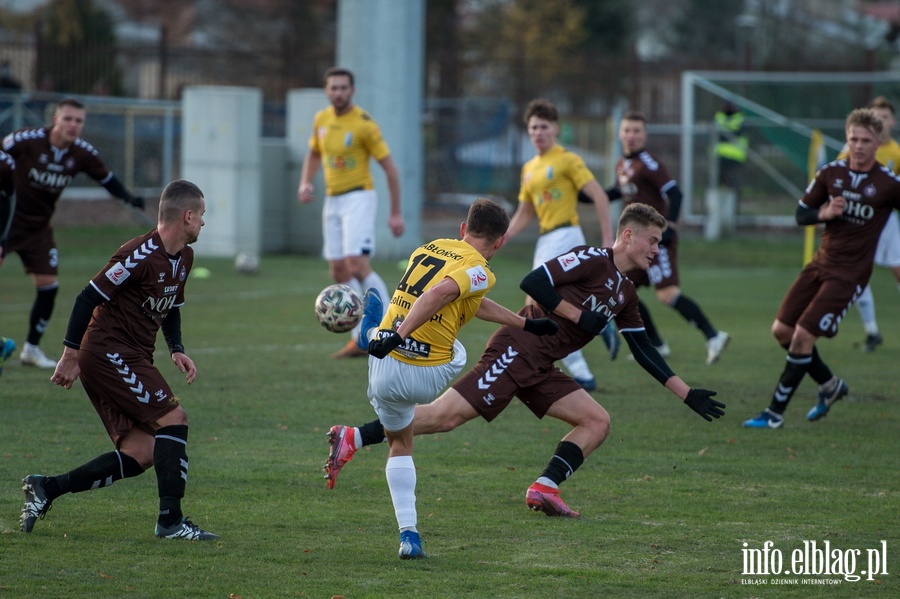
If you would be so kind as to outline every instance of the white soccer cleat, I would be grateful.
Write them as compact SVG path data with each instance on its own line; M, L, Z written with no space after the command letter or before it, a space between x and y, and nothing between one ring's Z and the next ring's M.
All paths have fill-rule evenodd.
M707 340L706 344L707 350L707 364L710 365L717 361L729 343L730 339L729 334L722 331L720 331L712 338Z
M44 354L40 347L26 342L20 355L20 363L24 366L31 366L48 369L55 369L57 365L56 361L49 358Z

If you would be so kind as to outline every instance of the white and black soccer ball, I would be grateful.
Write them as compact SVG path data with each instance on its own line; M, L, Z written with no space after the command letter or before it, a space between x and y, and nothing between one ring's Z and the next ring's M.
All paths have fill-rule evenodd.
M252 252L241 252L236 255L234 264L237 271L242 274L254 274L258 273L260 265L260 260L258 255Z
M324 328L335 333L343 333L352 330L360 320L363 312L363 301L359 294L349 286L341 284L333 284L323 289L316 298L315 305L315 311L317 319Z

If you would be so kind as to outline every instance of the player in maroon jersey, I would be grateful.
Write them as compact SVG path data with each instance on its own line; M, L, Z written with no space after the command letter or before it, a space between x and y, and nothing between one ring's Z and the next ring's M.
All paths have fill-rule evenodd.
M184 304L184 290L194 257L190 244L196 241L204 222L205 202L201 190L189 181L177 180L166 186L160 198L157 228L124 244L76 298L64 342L65 350L50 380L69 390L78 377L115 446L115 451L103 454L65 474L55 476L29 475L23 479L25 498L21 519L21 530L30 533L37 519L43 517L58 496L108 486L120 479L137 476L153 465L158 483L160 509L155 532L157 537L194 540L215 540L219 536L203 530L184 517L180 508L187 481L188 461L186 450L188 433L187 416L177 397L152 361L158 332L161 327L173 362L191 385L198 374L193 362L186 354L182 343L180 307Z
M3 251L14 211L14 160L9 156L0 150L0 266L3 261ZM3 363L12 353L15 349L16 345L13 339L0 336L0 375L2 375Z
M3 262L3 251L12 221L15 206L14 199L15 198L14 161L10 156L2 151L0 151L0 266Z
M36 295L31 311L27 338L20 356L21 364L53 369L57 362L46 357L38 345L52 315L59 284L57 276L59 256L50 223L59 197L78 172L84 172L115 196L138 208L144 208L144 198L131 195L105 164L94 147L80 137L86 119L86 107L78 100L67 98L60 101L54 113L52 126L48 128L28 128L11 133L3 139L2 149L16 161L15 177L16 205L7 241L0 253L0 258L16 251L21 259L26 273L31 274L36 288Z
M767 409L742 424L749 428L777 429L783 426L785 409L806 373L818 383L818 403L806 414L809 421L825 417L834 403L847 395L849 386L834 374L819 356L815 345L819 337L831 338L837 334L840 321L868 283L880 234L892 211L900 208L900 179L874 159L884 125L872 109L858 109L851 112L846 121L848 159L831 162L819 170L800 201L796 213L797 223L802 226L826 223L821 244L811 262L801 271L784 298L772 327L772 333L779 344L787 350L786 363Z
M605 439L609 431L609 414L574 380L553 363L589 343L613 318L640 366L709 422L723 415L725 405L711 398L716 392L691 387L674 374L652 344L642 325L635 286L623 273L635 269L646 269L656 254L667 221L648 205L637 203L625 207L620 218L613 248L580 246L539 266L524 278L520 286L530 297L520 314L530 318L550 317L561 326L555 336L535 336L505 325L492 336L479 362L431 404L416 406L413 427L416 435L449 431L478 416L491 422L517 396L539 419L548 415L573 425L572 431L561 440L541 476L530 486L526 494L526 505L552 516L579 517L559 498L559 487ZM359 446L380 443L385 437L379 420L356 428L339 425L329 431L331 450L325 469L331 484Z
M646 203L667 217L668 225L660 244L659 253L647 269L631 271L625 274L639 287L654 285L658 299L664 304L676 310L687 322L701 331L706 338L707 364L716 362L731 339L728 334L715 328L697 303L681 292L677 258L678 242L677 222L680 214L682 195L677 183L668 173L663 164L646 150L647 134L645 117L639 112L632 111L625 113L620 123L619 138L622 145L623 155L616 164L616 185L607 190L610 200L622 199L626 206L635 202ZM652 341L663 356L669 356L669 347L660 337L645 305L639 302L643 322Z

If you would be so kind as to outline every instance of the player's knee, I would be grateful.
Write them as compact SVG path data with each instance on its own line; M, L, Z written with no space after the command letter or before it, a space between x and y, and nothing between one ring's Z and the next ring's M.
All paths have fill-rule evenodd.
M676 286L670 286L657 290L657 297L660 302L671 307L675 302L680 294L680 288Z
M793 327L789 327L783 323L776 320L771 327L771 331L773 336L779 344L783 345L789 343L790 343L794 331Z
M352 277L351 271L344 264L336 262L332 262L330 266L330 273L333 280L337 283L348 283Z
M186 413L181 406L176 406L176 408L166 414L157 421L157 423L160 428L166 426L188 425L188 418Z
M372 270L370 263L367 256L361 256L357 257L353 257L346 259L349 264L348 271L353 277L362 282L367 277L371 274Z
M598 405L597 408L591 415L589 427L598 443L606 439L609 434L611 426L611 421L608 413L603 407Z
M589 432L592 439L595 443L595 446L603 442L607 437L610 431L610 418L608 412L594 401L594 405L589 409L581 411L579 416L573 425Z

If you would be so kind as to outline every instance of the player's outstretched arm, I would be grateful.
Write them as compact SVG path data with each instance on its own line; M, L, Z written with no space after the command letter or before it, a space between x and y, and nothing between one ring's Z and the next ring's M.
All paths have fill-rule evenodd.
M683 402L687 405L702 417L708 421L712 421L713 418L718 418L724 415L725 404L712 399L717 393L714 391L696 388L691 388Z
M559 325L550 318L533 319L522 316L487 298L483 298L478 310L475 315L479 319L521 329L536 335L553 335L558 331Z
M702 417L708 421L721 417L724 413L725 404L712 399L716 392L704 389L693 389L672 371L650 340L644 329L634 331L622 330L622 335L628 344L635 359L642 367L668 389Z
M138 209L143 210L145 206L145 199L140 196L136 196L132 194L126 189L124 185L114 174L109 180L102 185L110 194L120 199L127 204L131 205Z

